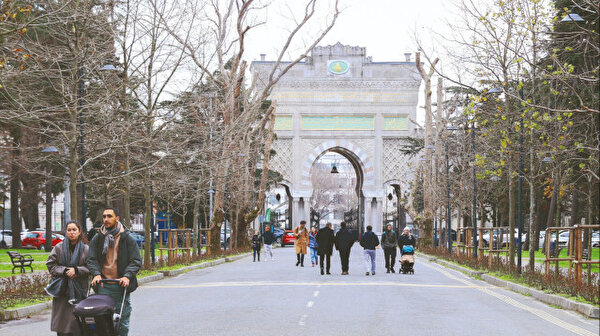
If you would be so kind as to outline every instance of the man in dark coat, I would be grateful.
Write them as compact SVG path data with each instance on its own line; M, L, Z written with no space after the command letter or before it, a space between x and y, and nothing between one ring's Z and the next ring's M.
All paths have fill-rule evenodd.
M335 237L335 244L336 248L339 252L341 261L342 269L342 275L348 275L349 265L349 259L351 248L355 240L352 234L349 229L347 229L345 221L340 223L341 229L337 233Z
M114 299L116 312L120 311L124 293L122 287L126 287L124 305L120 325L120 336L128 336L131 310L130 295L137 287L137 274L141 267L142 263L137 243L131 235L129 230L119 222L120 218L114 208L106 208L103 213L103 225L90 243L87 264L90 273L94 276L91 283L96 293L109 295ZM103 279L118 279L120 284L99 283Z
M381 243L384 251L385 263L387 273L395 273L394 267L396 255L397 255L396 251L397 247L396 247L398 239L396 232L392 229L392 225L388 224L386 230L382 233Z
M330 261L331 255L333 251L333 247L335 238L331 223L327 223L325 227L321 228L318 232L316 236L317 248L317 253L320 259L320 271L322 276L324 273L324 265L326 261L326 273L330 275Z

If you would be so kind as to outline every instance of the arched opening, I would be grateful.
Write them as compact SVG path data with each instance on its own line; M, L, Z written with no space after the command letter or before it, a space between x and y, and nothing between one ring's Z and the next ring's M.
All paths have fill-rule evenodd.
M364 176L360 160L355 154L343 147L333 147L320 154L314 161L310 171L310 178L312 186L312 196L310 200L310 225L319 227L330 221L336 231L342 221L346 222L349 228L357 238L361 235L364 218L364 196L362 191Z

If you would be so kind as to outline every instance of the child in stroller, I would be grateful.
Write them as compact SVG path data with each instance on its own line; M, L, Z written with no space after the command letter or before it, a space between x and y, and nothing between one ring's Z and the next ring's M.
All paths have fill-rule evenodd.
M401 252L401 257L400 261L401 265L401 272L404 274L414 274L414 247L410 245L404 245Z

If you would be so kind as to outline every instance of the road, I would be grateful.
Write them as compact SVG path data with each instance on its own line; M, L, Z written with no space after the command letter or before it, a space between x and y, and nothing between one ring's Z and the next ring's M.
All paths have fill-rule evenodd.
M251 257L234 262L192 272L144 285L132 294L133 313L131 324L132 335L435 335L600 335L598 320L587 319L576 313L554 308L528 297L495 287L417 257L414 275L387 274L382 270L383 256L380 249L377 256L379 270L375 276L365 276L361 249L355 245L350 262L350 275L342 277L337 253L332 258L332 275L320 276L317 267L296 267L293 247L275 249L276 261L253 263ZM25 320L15 321L0 326L0 335L15 336L50 335L48 313Z

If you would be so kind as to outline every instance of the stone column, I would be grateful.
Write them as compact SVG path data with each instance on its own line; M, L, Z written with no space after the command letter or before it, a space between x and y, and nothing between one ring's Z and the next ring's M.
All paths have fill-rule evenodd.
M299 197L293 197L292 200L292 224L291 222L292 229L298 225L301 219L302 214L301 214L299 202Z

